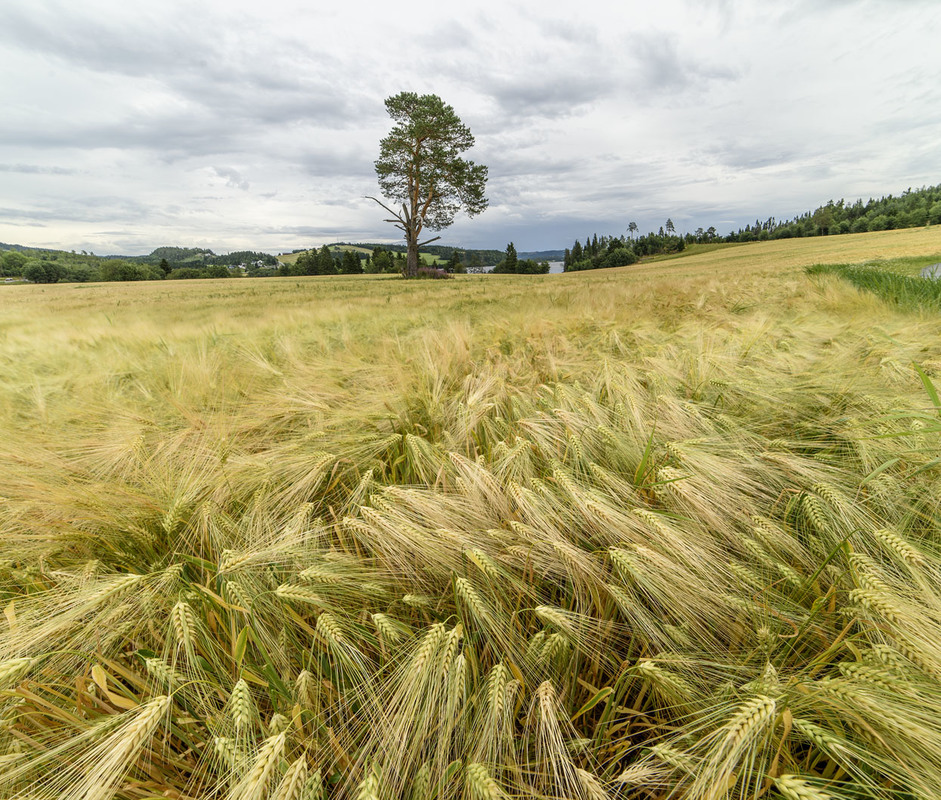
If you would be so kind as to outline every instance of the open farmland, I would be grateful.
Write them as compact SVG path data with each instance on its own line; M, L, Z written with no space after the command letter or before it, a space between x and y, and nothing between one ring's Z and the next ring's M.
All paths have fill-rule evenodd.
M376 276L96 285L10 286L0 291L0 431L0 797L5 798L446 798L936 799L941 793L941 402L939 315L896 307L832 275L807 275L807 265L941 255L941 227L719 248L667 262L557 276L477 276L423 282Z

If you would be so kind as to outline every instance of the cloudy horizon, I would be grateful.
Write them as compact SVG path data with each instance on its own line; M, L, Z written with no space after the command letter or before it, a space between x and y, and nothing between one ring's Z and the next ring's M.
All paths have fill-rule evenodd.
M473 221L462 215L442 236L441 244L501 249L512 239L520 251L564 248L587 234L624 234L631 220L647 232L672 219L680 232L713 225L723 234L765 217L790 218L831 199L862 200L941 182L941 47L941 4L932 0L797 0L769 5L742 0L664 0L653 12L645 2L541 2L535 10L484 0L468 0L455 10L413 16L401 7L356 0L324 11L300 0L142 4L112 0L9 0L0 9L0 51L7 79L0 86L0 242L135 256L165 245L279 252L335 241L397 241L396 232L368 196L377 192L373 162L389 125L382 99L403 90L438 94L455 109L477 138L469 157L488 166L490 209Z

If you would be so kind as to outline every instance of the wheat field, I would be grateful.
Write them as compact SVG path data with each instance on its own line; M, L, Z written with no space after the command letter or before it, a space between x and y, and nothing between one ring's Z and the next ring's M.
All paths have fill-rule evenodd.
M658 264L560 276L464 276L452 281L411 282L378 276L3 288L0 304L0 798L87 800L165 798L420 800L455 798L934 800L941 795L941 405L941 343L937 314L902 310L831 275L807 275L805 265L940 254L941 230L927 229L742 246Z

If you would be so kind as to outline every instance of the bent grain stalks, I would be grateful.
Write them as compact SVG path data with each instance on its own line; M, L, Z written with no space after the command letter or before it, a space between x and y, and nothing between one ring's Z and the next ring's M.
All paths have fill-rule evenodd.
M0 798L304 798L536 798L929 800L941 796L941 602L939 425L920 378L906 363L917 355L925 376L941 368L933 324L833 283L745 270L724 280L631 281L628 273L560 279L570 296L558 305L550 286L509 279L503 286L521 310L503 313L490 285L468 281L456 292L395 284L396 304L387 304L378 283L333 283L313 320L282 295L265 322L238 292L219 302L253 331L211 341L198 317L214 305L184 305L179 328L159 347L156 324L136 299L124 341L65 310L74 327L26 355L15 337L0 341L11 379L0 391L4 471L0 512Z

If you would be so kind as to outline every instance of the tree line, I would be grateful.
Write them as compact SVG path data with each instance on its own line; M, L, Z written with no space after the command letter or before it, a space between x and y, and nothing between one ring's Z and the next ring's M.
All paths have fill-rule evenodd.
M870 198L865 204L861 198L851 203L843 199L836 201L831 200L824 205L789 220L781 221L771 217L764 221L758 220L724 237L724 241L735 242L831 235L920 227L927 225L941 224L941 184L914 190L910 188L898 196L889 195L876 199ZM701 229L696 232L698 242Z
M404 272L406 245L359 245L370 252L359 252L327 246L302 252L294 265L281 264L270 254L253 251L238 251L221 256L202 248L161 247L144 256L105 257L85 252L44 250L0 243L0 278L14 276L38 283L152 280L169 279L315 275ZM565 272L629 265L644 257L681 252L691 244L728 243L867 232L941 224L941 184L865 201L833 201L788 220L760 219L724 236L713 226L679 234L671 218L656 232L639 235L637 223L629 222L626 235L592 235L564 250L563 260ZM496 264L495 273L518 272L537 274L548 270L548 263L519 258L512 242L505 250L468 250L442 245L427 246L422 252L439 260L437 265L424 256L419 264L424 267L441 267L448 272L480 272L485 264Z
M20 277L35 283L122 281L211 278L370 274L403 274L406 262L405 247L400 245L326 245L308 250L295 250L298 256L294 263L281 263L274 255L253 251L236 251L222 256L201 248L161 247L144 256L98 256L93 253L34 249L0 243L0 277ZM420 255L419 266L426 269L439 268L449 273L481 272L484 265L498 262L505 255L499 250L465 250L449 246L429 248Z
M495 266L492 272L496 274L547 274L550 268L548 261L538 262L532 259L520 259L513 242L510 242L507 247L504 256Z
M370 245L351 245L342 250L340 245L332 246L324 245L318 249L294 251L299 254L294 264L282 264L276 273L283 276L355 274L404 274L407 268L407 259L404 246L372 245L370 251L364 252ZM481 266L480 254L476 252L467 253L455 248L439 248L439 252L445 250L449 254L446 261L437 259L430 253L420 253L418 262L419 268L430 269L439 268L448 273L463 273ZM356 246L359 250L349 249Z
M130 281L197 278L225 278L243 274L271 274L264 268L277 264L276 258L270 254L252 251L238 251L224 255L217 255L210 250L195 248L161 247L144 256L98 256L93 253L24 248L3 245L10 248L0 253L0 277L21 277L34 283Z
M731 243L869 232L941 224L941 185L914 190L908 189L899 196L890 195L864 202L861 198L852 203L830 200L824 205L788 220L781 221L771 217L763 221L759 219L724 236L719 234L714 226L680 234L670 218L657 231L636 237L638 226L634 221L627 225L628 235L602 236L595 234L586 238L584 245L578 240L565 251L563 262L565 272L629 265L644 257L681 252L691 244Z
M653 232L633 238L629 238L623 235L618 236L594 235L586 238L584 246L577 239L571 249L566 249L563 258L563 271L578 271L591 269L626 266L636 263L641 257L683 252L688 244L687 237L676 234L672 220L668 219L665 227L662 225L658 233ZM636 231L637 227L635 223L630 223L629 231Z

